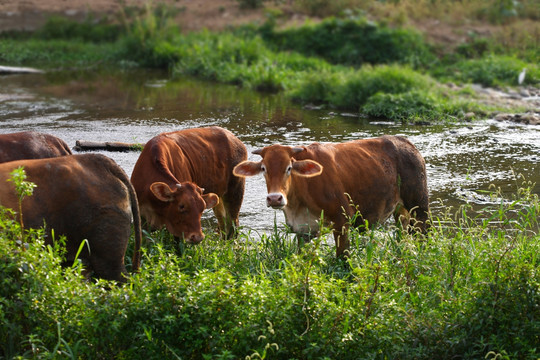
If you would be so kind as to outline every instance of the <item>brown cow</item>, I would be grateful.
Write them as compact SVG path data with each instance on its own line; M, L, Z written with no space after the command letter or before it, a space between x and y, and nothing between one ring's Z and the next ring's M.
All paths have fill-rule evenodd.
M219 127L190 129L160 134L147 142L134 168L131 179L139 200L142 217L153 227L165 226L170 233L191 243L199 243L204 237L201 227L201 214L206 209L213 208L220 229L227 238L233 235L238 224L238 217L244 194L245 179L233 176L232 171L234 166L247 159L247 151L243 143L229 131Z
M393 213L406 227L410 223L421 230L425 230L429 209L425 162L418 150L405 138L393 136L384 136L379 138L367 139L335 144L323 144L315 143L308 146L296 147L273 145L253 152L264 158L259 162L245 161L234 168L234 175L244 177L264 173L268 190L267 205L284 211L287 223L295 233L314 237L318 232L319 227L317 222L323 213L324 220L332 223L338 256L343 255L349 249L348 228L357 211L362 215L355 219L354 226L384 222ZM411 210L416 219L409 218Z
M16 133L0 134L0 163L17 160L28 159L34 159L49 158L72 154L72 152L66 143L62 140L52 135L31 131L25 131Z
M20 160L0 164L0 205L18 210L18 198L13 182L7 182L13 169L23 166L28 180L36 184L33 195L26 197L22 200L23 225L27 228L39 228L46 224L46 244L52 244L52 228L56 239L62 235L66 235L66 263L72 263L82 241L87 238L88 242L79 256L85 266L88 274L93 271L96 277L124 282L126 273L124 258L131 231L132 218L135 230L135 245L133 257L133 271L138 271L140 260L141 228L139 211L135 192L125 172L110 158L97 154L82 154L46 159Z

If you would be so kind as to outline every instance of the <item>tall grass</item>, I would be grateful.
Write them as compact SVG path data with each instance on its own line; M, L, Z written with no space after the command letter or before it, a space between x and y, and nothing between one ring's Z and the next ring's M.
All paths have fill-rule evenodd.
M84 282L79 267L61 269L58 250L43 247L43 241L37 235L24 251L11 238L18 225L5 213L0 216L0 305L0 353L7 358L49 358L59 351L66 357L89 358L148 358L223 359L252 358L343 359L374 358L426 359L439 358L477 358L494 357L536 359L540 354L537 345L540 340L540 276L538 270L540 263L540 204L537 196L522 188L513 199L494 198L500 203L472 213L468 207L433 216L431 232L424 238L410 236L386 225L363 234L352 232L352 255L347 262L335 258L333 244L322 236L298 250L295 239L277 224L273 231L255 236L246 228L234 241L224 241L212 236L198 246L177 245L165 232L152 233L146 246L141 270L123 286L112 286L107 281Z

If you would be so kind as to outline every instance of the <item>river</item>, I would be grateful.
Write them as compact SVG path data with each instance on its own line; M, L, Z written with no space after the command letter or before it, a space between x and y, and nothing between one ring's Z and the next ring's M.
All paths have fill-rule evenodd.
M281 95L261 94L231 86L199 81L187 78L172 80L163 72L135 70L125 70L113 72L97 73L76 71L0 76L0 134L33 129L63 138L72 148L77 140L136 142L143 143L159 133L195 127L217 125L228 129L238 136L250 151L269 144L299 145L314 142L338 142L390 134L407 136L417 147L426 160L432 212L436 214L468 202L481 206L491 201L485 192L493 187L500 188L505 197L511 197L525 180L534 183L533 192L540 193L540 127L497 121L490 119L463 124L425 125L414 126L360 118L354 114L345 114L323 109L305 109L288 101ZM245 197L240 216L241 225L258 233L272 229L275 218L280 225L284 223L283 213L265 207L266 186L260 175L247 179ZM129 176L140 153L136 152L102 152L115 160ZM205 222L213 222L211 212L206 212ZM257 160L258 156L250 154L250 159Z

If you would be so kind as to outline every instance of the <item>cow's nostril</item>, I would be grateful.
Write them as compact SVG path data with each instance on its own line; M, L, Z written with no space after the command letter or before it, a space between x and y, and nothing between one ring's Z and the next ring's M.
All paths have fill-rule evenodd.
M270 202L277 202L282 201L282 195L278 194L279 195L272 194L267 197L267 200Z
M286 205L287 202L285 197L280 193L271 193L267 195L267 206L275 208L281 208Z
M193 233L188 236L185 236L184 239L187 243L196 244L200 243L204 238L204 234L199 234Z

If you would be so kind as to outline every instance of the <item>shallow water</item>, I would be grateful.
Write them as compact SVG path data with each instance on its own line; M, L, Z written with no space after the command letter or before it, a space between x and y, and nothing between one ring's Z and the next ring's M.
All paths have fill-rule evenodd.
M328 110L307 110L289 102L280 95L263 95L229 86L186 79L170 81L164 72L130 71L103 74L70 72L0 76L0 133L35 130L56 135L73 147L77 140L135 142L143 143L159 133L194 127L216 125L229 129L243 141L250 152L256 148L275 143L291 145L308 144L314 141L327 142L338 142L387 134L405 135L416 145L426 159L432 211L437 214L449 206L456 207L467 201L480 205L489 200L484 193L492 184L510 197L523 182L517 174L534 183L533 191L540 194L540 127L487 120L468 124L413 126L361 119L352 114L338 114ZM276 218L279 225L284 223L282 212L266 208L265 202L266 188L262 177L247 178L245 198L240 217L241 225L259 232L271 230ZM130 176L138 156L138 152L102 152L118 162ZM214 222L209 211L205 221ZM250 159L257 160L258 156L250 154Z

